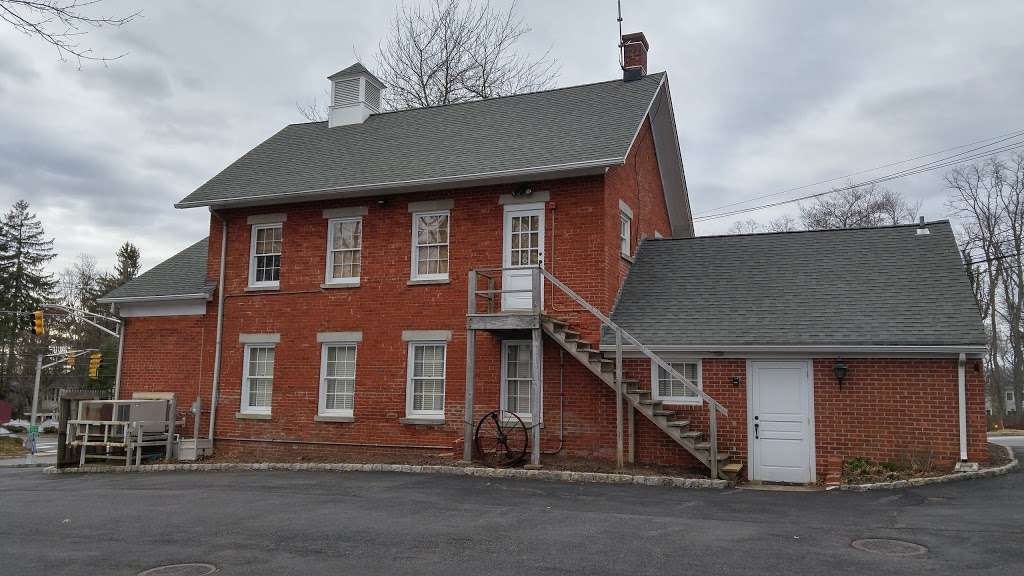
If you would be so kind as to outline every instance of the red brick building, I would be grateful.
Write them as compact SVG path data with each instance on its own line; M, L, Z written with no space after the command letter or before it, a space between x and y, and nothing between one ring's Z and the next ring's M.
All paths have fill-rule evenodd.
M627 67L621 80L424 109L380 113L381 82L358 63L332 76L330 120L284 127L176 205L210 209L210 236L104 297L125 320L119 396L145 390L176 391L179 405L202 402L201 433L219 451L260 459L355 453L449 453L466 440L466 457L480 416L497 409L517 414L526 424L534 463L553 453L707 467L719 475L736 474L746 462L750 479L812 482L822 478L830 458L864 456L888 461L925 450L938 462L985 459L984 390L976 359L984 352L980 321L946 224L876 230L747 236L750 243L694 238L667 74L646 74L647 41L641 35L624 36ZM857 233L884 254L910 240L928 243L922 259L866 261L844 278L847 291L837 294L829 271L799 237L857 260L866 250L846 238ZM774 258L787 264L784 278L801 278L803 299L769 300L761 278L721 269L723 264L745 268L736 258ZM855 330L825 319L838 296L846 299L835 318L861 318ZM885 285L899 290L889 306L863 307L887 298ZM943 281L916 282L903 265ZM615 329L622 333L621 362L616 362ZM876 274L867 287L858 273ZM841 387L837 364L847 368ZM750 323L730 322L747 313Z

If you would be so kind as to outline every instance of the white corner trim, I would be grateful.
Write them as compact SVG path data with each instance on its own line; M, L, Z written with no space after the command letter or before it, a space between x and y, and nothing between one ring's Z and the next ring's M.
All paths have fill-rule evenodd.
M246 344L275 344L280 342L280 334L276 333L241 333L239 336L239 343Z
M285 222L287 219L287 214L283 213L271 213L273 214L252 215L247 218L247 224L251 225L260 224L276 224Z
M322 214L324 219L345 218L350 218L368 215L368 206L353 206L351 207L347 207L328 209L323 210Z
M407 342L414 341L450 341L453 333L449 330L404 330L402 333L402 340Z
M633 218L633 212L630 206L621 199L620 198L619 203L620 212L621 211L624 213L631 219Z
M361 331L348 331L346 332L319 332L317 335L317 343L354 342L361 342L363 338Z
M446 210L451 210L454 206L454 199L443 199L441 200L410 202L408 205L408 212L413 213Z
M523 196L518 196L511 194L501 194L499 198L499 205L516 204L541 203L548 202L550 201L550 191L534 191L533 193Z

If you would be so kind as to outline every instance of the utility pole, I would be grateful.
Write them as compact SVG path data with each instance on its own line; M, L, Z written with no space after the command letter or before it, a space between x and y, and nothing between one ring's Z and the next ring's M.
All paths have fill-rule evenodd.
M38 430L37 418L38 414L38 402L41 374L42 370L43 354L41 353L37 355L36 361L34 385L30 424L28 434L29 448L30 450L29 463L35 463L35 459Z

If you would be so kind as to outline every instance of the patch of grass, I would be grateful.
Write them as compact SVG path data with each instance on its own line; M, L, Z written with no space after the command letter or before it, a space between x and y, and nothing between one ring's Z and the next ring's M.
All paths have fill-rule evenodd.
M6 437L0 437L0 457L6 457L21 456L26 454L29 452L22 445L22 439L14 437L4 436Z
M939 474L946 472L937 470L933 464L931 454L926 452L908 452L895 461L878 462L866 457L858 457L847 459L843 464L842 482L854 484L893 481Z

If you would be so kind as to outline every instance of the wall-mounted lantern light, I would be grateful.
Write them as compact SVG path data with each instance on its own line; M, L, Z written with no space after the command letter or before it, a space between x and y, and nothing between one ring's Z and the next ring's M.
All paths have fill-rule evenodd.
M841 358L836 360L833 369L834 374L839 384L840 388L842 388L843 382L846 377L847 377L849 369Z
M734 386L739 386L741 383L741 377L739 376L733 376L731 380L731 384Z

